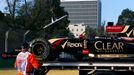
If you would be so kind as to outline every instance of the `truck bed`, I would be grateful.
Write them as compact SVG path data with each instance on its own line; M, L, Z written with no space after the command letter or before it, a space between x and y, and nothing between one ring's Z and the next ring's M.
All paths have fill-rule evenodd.
M110 71L134 71L134 63L132 62L76 62L72 63L74 62L66 63L64 62L60 63L56 62L58 63L51 63L53 62L49 63L51 62L45 62L47 63L43 63L42 66L44 66L50 69L70 69L85 70L99 70L103 71L101 70Z

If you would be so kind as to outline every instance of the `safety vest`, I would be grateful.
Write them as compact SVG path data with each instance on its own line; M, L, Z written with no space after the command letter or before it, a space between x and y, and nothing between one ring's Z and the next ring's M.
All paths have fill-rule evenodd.
M15 68L17 68L17 70L18 74L16 75L30 75L32 72L33 68L38 69L39 67L38 61L36 59L34 55L29 52L20 52L17 56L15 64Z

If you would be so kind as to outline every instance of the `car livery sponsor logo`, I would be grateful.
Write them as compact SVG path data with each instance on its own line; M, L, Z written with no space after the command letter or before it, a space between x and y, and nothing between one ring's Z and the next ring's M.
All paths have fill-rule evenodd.
M119 50L123 50L124 43L122 42L106 42L98 41L96 42L95 43L95 48L98 50L111 50L115 49ZM99 47L98 48L98 46L99 46Z
M65 46L68 47L83 47L83 43L77 43L71 42L67 40L68 41L63 42L65 43L61 45L64 50Z
M64 49L68 41L68 40L62 45L61 45L63 49Z
M106 26L106 32L109 33L115 33L119 35L117 36L126 37L134 37L134 26L130 26L128 25L126 26Z
M127 37L130 37L130 35L134 36L134 29L131 29L127 34L126 32Z
M125 29L129 26L124 27L126 26L106 26L106 32L115 33L119 33L123 31L125 30L123 29Z

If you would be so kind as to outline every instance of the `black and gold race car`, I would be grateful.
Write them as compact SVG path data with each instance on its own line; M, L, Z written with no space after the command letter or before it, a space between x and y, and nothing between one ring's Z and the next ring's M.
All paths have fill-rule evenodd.
M48 61L81 61L85 61L93 59L105 59L122 58L126 58L133 59L134 57L134 27L126 26L109 26L111 27L107 27L107 31L109 35L110 35L114 33L116 34L119 33L117 38L117 36L98 37L88 38L56 38L47 40L44 38L38 38L33 40L29 42L31 50L30 48L29 50L33 53L34 53L39 60Z
M84 61L96 58L98 59L103 58L103 59L123 58L133 58L134 56L134 39L132 38L116 37L117 38L105 37L97 37L88 39L84 39L70 38L72 39L66 38L57 38L48 40L48 42L44 41L44 42L41 40L37 40L32 43L31 44L32 51L36 56L44 59L48 61Z

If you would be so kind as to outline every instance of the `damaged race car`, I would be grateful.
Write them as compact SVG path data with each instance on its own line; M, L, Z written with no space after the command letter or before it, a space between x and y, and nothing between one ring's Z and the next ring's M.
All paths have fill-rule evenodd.
M43 59L45 61L56 61L54 62L61 61L66 61L70 62L79 61L79 62L84 61L88 61L89 59L100 58L105 58L103 59L111 58L109 59L118 58L133 58L134 56L134 39L132 38L120 38L102 37L95 37L97 38L85 39L80 39L58 38L48 40L48 42L40 40L37 40L32 43L31 44L32 52L39 58Z
M40 40L38 39L31 43L31 47L34 54L38 57L43 59L47 61L70 61L68 62L77 61L87 61L93 59L111 59L115 58L124 59L126 58L133 59L134 55L134 37L133 33L134 33L133 29L134 27L130 26L108 26L106 27L106 31L110 36L112 33L112 36L106 37L97 37L85 39L86 38L59 38L49 39L48 41ZM118 36L114 36L113 38L113 34Z

